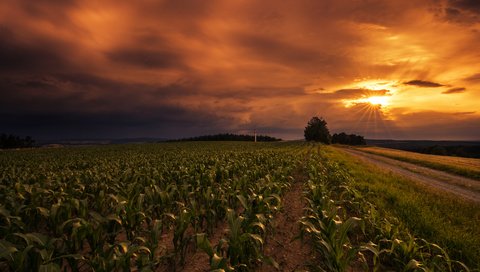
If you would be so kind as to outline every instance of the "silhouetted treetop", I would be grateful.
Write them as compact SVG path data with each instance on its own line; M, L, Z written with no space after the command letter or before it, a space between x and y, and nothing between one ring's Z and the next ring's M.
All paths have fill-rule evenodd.
M312 141L321 142L326 144L330 144L331 142L331 136L329 131L327 127L327 123L322 117L320 118L316 117L312 117L305 128L304 132L304 136L306 141Z
M33 147L35 142L30 136L26 136L25 138L22 138L16 135L9 134L9 135L2 133L0 136L0 149L19 148Z
M336 144L355 145L366 145L366 142L363 136L358 135L354 134L347 134L343 132L341 133L332 135L332 143Z

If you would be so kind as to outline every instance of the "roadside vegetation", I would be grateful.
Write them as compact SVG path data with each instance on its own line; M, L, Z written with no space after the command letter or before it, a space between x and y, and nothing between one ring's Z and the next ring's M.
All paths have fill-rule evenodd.
M414 235L435 243L447 249L452 258L463 260L471 266L477 268L480 263L480 217L480 210L478 204L473 203L417 183L390 173L357 159L336 148L325 148L329 158L339 163L340 167L348 172L354 179L353 185L358 190L371 202L387 215L397 217L399 223L411 231Z
M360 271L469 271L465 264L475 268L479 256L478 207L426 191L405 181L382 175L331 147L314 143L295 142L263 143L215 142L171 143L6 151L0 154L0 270L5 271L130 271L180 271L196 251L208 256L207 262L198 266L205 270L226 271L253 271L267 266L282 270L279 263L265 252L265 248L275 231L273 221L286 204L284 194L300 181L304 189L305 207L303 215L298 219L297 236L316 257L304 262L311 271Z

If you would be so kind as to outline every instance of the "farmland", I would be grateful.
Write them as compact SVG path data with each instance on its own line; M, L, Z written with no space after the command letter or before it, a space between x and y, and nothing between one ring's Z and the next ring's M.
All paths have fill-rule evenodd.
M480 159L445 156L431 155L399 150L376 147L364 147L359 150L383 156L408 162L417 163L424 166L456 174L475 179L480 180Z
M404 198L393 203L385 202L382 194L399 194L398 189L387 185L399 183L393 178L383 180L385 187L367 179L379 180L385 178L371 170L366 174L361 166L331 147L297 142L263 143L199 142L172 143L5 151L0 153L0 271L59 271L63 269L71 271L179 271L192 269L226 271L274 271L289 266L277 261L282 249L272 246L279 239L277 231L279 217L289 218L294 198L300 199L304 209L288 222L297 232L291 235L307 249L301 269L316 271L346 271L351 268L368 271L401 270L436 271L467 271L478 263L478 221L480 217L478 206L424 193L433 199L435 207L423 204L416 215L411 210L419 204L415 190L402 192ZM440 210L429 217L440 216L453 221L443 235L436 236L426 230L436 220L428 217L428 208ZM414 220L411 216L426 216L424 220ZM424 222L424 226L414 225L413 221ZM456 236L446 236L449 229ZM459 237L472 241L462 243Z

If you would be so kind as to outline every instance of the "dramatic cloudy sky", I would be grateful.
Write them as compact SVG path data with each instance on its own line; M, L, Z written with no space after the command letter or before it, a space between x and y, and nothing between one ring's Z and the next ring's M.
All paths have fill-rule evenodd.
M30 135L37 139L66 138L180 137L222 132L248 133L255 129L261 133L289 139L303 138L303 127L312 116L324 116L332 132L359 133L369 138L416 139L455 139L480 140L480 1L476 0L369 0L215 1L179 0L165 1L143 0L135 1L5 0L0 2L0 132Z

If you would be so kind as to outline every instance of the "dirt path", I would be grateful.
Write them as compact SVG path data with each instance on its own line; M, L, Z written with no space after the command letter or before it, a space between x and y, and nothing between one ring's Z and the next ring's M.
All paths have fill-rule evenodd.
M415 181L434 187L476 202L480 202L480 182L478 181L440 171L417 165L388 158L382 156L347 148L340 148L340 150L345 152L364 161L375 165L381 168L406 177Z
M297 222L303 214L304 203L303 196L303 176L298 176L296 181L287 193L283 196L283 209L280 213L276 215L272 226L275 231L269 238L265 247L265 254L273 258L279 265L279 270L267 265L263 265L258 271L305 271L305 265L315 259L311 253L308 245L302 245L301 241L295 238L299 233L299 226Z

